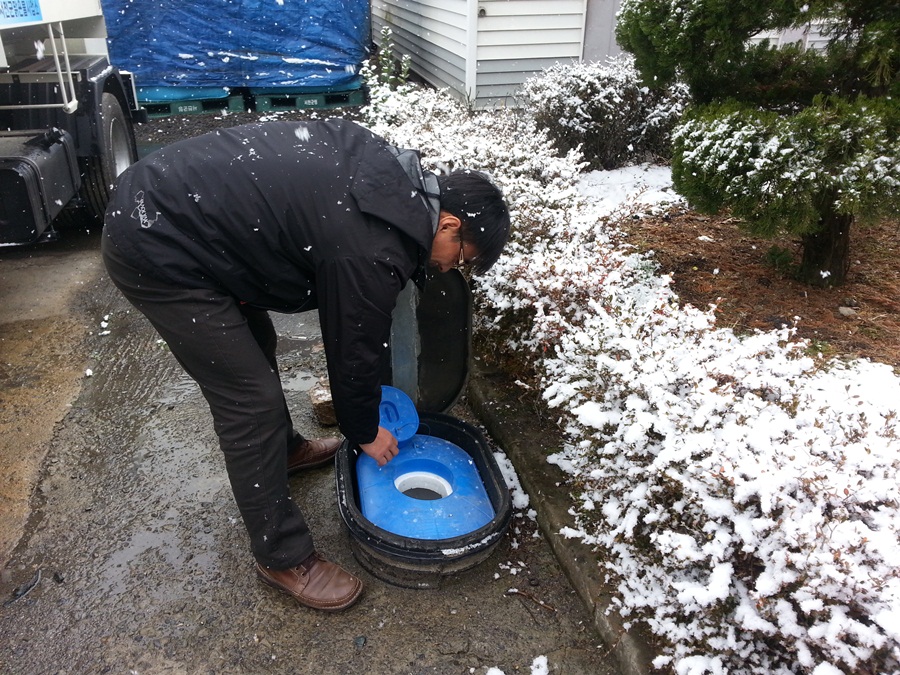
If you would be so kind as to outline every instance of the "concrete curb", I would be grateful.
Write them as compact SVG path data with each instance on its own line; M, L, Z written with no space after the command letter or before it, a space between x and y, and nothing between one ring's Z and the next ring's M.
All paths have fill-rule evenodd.
M596 630L609 649L621 675L645 675L650 672L653 655L651 635L645 626L633 627L625 633L621 618L614 612L606 613L614 592L604 581L596 561L596 554L580 541L563 537L559 531L566 526L573 526L574 522L568 511L571 503L565 489L560 488L567 477L559 468L546 462L546 458L555 448L556 427L541 420L529 406L521 402L502 376L488 373L475 368L471 373L467 391L469 407L479 418L492 438L499 444L511 461L537 515L538 524L566 575L591 614ZM555 437L547 438L548 433L553 433Z

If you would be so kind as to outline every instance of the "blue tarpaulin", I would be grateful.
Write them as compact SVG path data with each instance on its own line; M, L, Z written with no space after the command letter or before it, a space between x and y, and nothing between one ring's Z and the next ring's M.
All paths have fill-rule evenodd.
M232 87L298 91L348 90L359 86L358 69L366 57L369 40L369 0L142 0L103 0L111 60L118 68L133 72L140 89L158 88L220 90L225 96Z

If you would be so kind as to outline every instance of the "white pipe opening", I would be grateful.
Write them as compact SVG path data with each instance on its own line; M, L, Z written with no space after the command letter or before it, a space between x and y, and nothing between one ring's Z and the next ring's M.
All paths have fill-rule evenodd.
M394 482L395 487L401 492L405 494L413 490L426 490L435 493L441 498L449 496L453 491L452 487L447 480L433 473L422 471L412 471L397 477Z

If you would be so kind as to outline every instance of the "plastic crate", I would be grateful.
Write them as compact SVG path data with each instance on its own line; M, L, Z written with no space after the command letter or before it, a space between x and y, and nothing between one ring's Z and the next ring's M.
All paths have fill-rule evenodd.
M274 92L268 90L262 93L254 93L255 109L259 112L307 109L326 109L342 107L360 106L365 103L365 96L362 88L344 91L314 92Z
M229 112L244 112L245 108L243 96L229 96L223 98L182 100L142 102L142 106L146 109L151 118L165 117L171 115L186 115L206 113L216 113L225 110Z

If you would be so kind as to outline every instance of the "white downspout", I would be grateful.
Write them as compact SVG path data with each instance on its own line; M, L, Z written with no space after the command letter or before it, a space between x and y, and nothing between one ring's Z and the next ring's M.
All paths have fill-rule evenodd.
M471 107L475 107L475 100L477 92L477 62L478 40L478 20L479 0L467 0L467 20L465 66L465 93L467 101Z
M580 39L579 52L580 56L579 61L584 63L585 59L584 53L587 19L589 0L583 0L581 16L581 24Z

